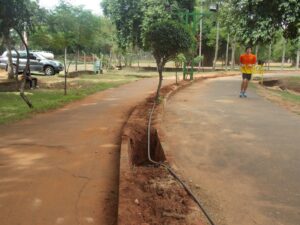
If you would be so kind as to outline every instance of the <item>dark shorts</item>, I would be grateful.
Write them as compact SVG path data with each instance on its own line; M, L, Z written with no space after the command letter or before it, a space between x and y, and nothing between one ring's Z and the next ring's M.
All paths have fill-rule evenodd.
M249 81L251 80L252 74L247 74L243 73L242 76L243 80L246 79Z

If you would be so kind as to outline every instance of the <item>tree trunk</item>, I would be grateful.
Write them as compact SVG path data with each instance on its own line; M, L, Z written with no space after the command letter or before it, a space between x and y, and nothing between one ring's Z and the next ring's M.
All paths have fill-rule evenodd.
M122 56L120 53L118 56L118 64L121 71L122 68Z
M15 29L15 30L18 34L22 42L25 47L27 55L27 60L26 65L23 72L23 77L20 88L20 95L27 105L31 108L33 108L33 106L29 99L27 97L24 92L26 84L27 77L30 76L30 58L28 46L25 41L23 36L21 32Z
M111 69L112 57L112 49L110 49L110 53L108 65L107 69L110 70Z
M200 26L199 41L199 55L201 58L202 54L202 39L203 25L203 21L202 17L203 11L203 5L202 0L200 4L201 4L200 15L201 13L200 17L201 16L200 22ZM200 60L199 63L199 71L201 68L202 64L202 60Z
M256 45L255 52L256 57L258 58L259 46L260 45Z
M218 56L219 44L219 30L220 24L218 19L217 24L217 29L216 42L215 51L215 55L213 65L213 70L217 69L216 68L216 65Z
M270 66L272 51L272 43L270 43L269 47L268 60L268 70L270 70Z
M232 47L231 62L231 70L234 70L235 68L235 56L236 42L236 38L234 35L234 38L232 42Z
M300 54L300 50L299 48L297 52L296 65L296 69L299 70L299 66Z
M228 69L228 61L229 51L229 47L230 37L228 33L227 40L226 51L225 64L225 68L226 72Z
M159 95L162 84L163 76L162 71L163 73L163 64L162 62L157 60L157 68L159 75L159 81L158 85L155 99L158 104L159 100L160 95Z
M77 50L77 54L75 64L75 70L77 73L78 69L78 64L80 55L79 50L78 48Z
M86 53L84 51L84 66L86 72L87 70L86 57Z
M19 82L18 78L19 64L20 55L18 51L13 47L12 49L16 52L17 56L16 67L16 73L15 75L16 85L18 89Z
M8 34L4 36L4 41L7 47L8 53L8 66L7 70L8 72L8 79L10 80L14 79L14 71L13 67L14 67L12 59L12 49L10 37L9 32Z
M286 45L286 41L284 37L283 39L283 48L282 57L281 70L283 70L284 69L285 61Z
M65 51L64 64L65 69L64 74L64 95L67 95L67 72L68 74L67 65L67 48L65 48Z

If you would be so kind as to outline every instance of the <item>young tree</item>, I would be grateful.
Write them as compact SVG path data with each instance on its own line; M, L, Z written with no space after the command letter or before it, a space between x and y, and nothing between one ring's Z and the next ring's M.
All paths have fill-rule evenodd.
M30 59L28 46L23 36L24 29L29 30L33 30L33 26L34 22L33 23L35 12L39 9L37 2L29 0L12 0L10 1L0 0L1 9L0 12L0 36L6 38L10 39L10 31L11 29L15 30L22 42L26 49L27 55L27 62L25 68L23 72L23 80L21 84L20 92L20 96L21 96L30 108L32 105L25 95L24 90L27 76L31 76L30 75L29 63Z
M185 52L189 50L190 46L193 46L194 39L191 33L186 27L179 23L172 21L164 21L153 24L146 32L144 36L144 46L146 50L150 50L155 58L159 75L159 82L156 94L156 100L159 101L159 93L162 83L163 76L162 72L165 65L168 61L172 60L180 53Z

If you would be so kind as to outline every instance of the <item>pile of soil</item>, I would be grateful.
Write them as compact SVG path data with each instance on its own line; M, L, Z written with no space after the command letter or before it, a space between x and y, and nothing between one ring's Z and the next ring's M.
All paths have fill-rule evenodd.
M128 225L180 225L184 224L193 225L201 225L199 209L194 205L190 197L186 192L170 174L164 169L160 167L158 168L147 166L142 167L136 167L132 169L131 176L127 177L128 185L126 191L126 196L120 196L122 199L126 198L126 208L119 213L119 224Z
M138 105L132 113L123 131L123 137L127 137L129 144L128 156L130 165L126 172L121 169L120 180L119 205L119 224L128 225L157 225L170 224L175 225L179 224L194 225L202 225L202 218L200 210L185 190L169 173L166 169L154 165L149 162L147 154L147 129L149 114L152 108L154 100L153 95L144 102ZM163 104L159 104L156 108L153 116L153 120L151 132L151 157L156 161L165 161L166 157L157 134L159 116L163 109ZM163 98L173 90L179 88L175 84L163 88L161 92L161 98ZM191 82L182 81L179 85L179 87Z
M300 85L298 84L289 82L287 79L283 78L277 79L271 78L263 80L263 84L264 86L273 88L283 90L290 90L295 92L300 93Z

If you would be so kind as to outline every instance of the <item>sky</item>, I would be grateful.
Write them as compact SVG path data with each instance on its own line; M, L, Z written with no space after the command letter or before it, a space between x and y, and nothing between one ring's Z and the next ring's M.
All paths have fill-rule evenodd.
M91 10L94 14L98 15L102 15L102 11L100 6L101 0L65 0L67 1L71 4L76 6L83 5L85 9L87 9ZM59 0L39 0L40 4L40 6L49 9L53 9L59 2Z

